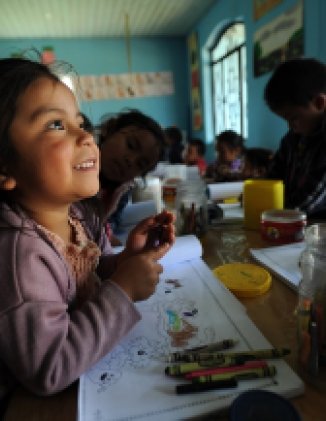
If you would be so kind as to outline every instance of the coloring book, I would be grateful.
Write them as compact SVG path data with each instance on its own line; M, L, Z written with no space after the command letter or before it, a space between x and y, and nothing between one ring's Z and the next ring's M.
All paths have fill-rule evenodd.
M170 377L165 374L165 369L169 364L165 361L169 353L226 339L233 339L238 341L232 352L269 348L273 348L248 317L244 307L214 275L201 258L202 252L201 244L196 237L190 235L177 238L176 243L161 261L164 268L155 294L147 300L136 304L142 315L142 319L124 339L106 356L80 378L78 406L78 421L107 421L138 420L161 421L183 419L201 415L227 408L242 391L250 389L262 389L274 391L286 397L292 397L303 393L303 383L283 360L270 361L277 369L276 377L241 381L237 388L181 395L177 395L175 391L176 384L186 383L184 379Z

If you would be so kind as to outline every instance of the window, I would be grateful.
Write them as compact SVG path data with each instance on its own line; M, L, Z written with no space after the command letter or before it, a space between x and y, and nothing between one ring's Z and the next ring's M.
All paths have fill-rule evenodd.
M246 75L246 58L245 35L245 28L243 23L235 23L230 26L219 36L217 41L210 51L210 60L212 68L213 104L214 131L216 135L222 131L232 129L246 138L248 133L247 116L247 98Z

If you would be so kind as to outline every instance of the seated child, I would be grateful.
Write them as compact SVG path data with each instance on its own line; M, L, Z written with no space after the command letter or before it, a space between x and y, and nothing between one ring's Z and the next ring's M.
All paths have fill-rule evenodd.
M166 127L164 131L166 138L165 137L166 142L167 156L166 158L169 163L174 164L179 164L183 163L183 157L182 155L184 147L183 145L182 132L177 126Z
M218 182L223 181L235 181L241 179L244 166L244 159L245 161L244 152L245 150L243 137L232 130L227 130L220 133L216 138L216 143L215 148L218 155L217 160L209 165L206 172L206 177Z
M264 178L266 175L269 169L273 155L273 151L269 150L269 149L253 147L254 148L246 148L245 153L245 161L242 176L243 179L254 178Z
M155 290L162 268L158 262L174 241L173 216L167 212L145 219L131 233L124 251L114 256L106 237L101 219L94 204L98 204L98 198L88 199L99 191L99 151L92 135L86 129L74 95L45 65L25 59L0 59L0 231L0 285L1 289L0 308L0 414L4 410L7 399L16 384L20 384L37 395L50 395L67 387L112 349L132 328L140 318L140 314L133 302L147 299ZM154 248L152 235L157 224L164 229L162 242Z
M149 116L144 114L138 110L132 109L113 115L104 118L99 127L99 145L101 153L101 163L100 178L101 190L100 195L106 207L107 215L111 227L110 234L110 242L114 241L117 245L117 239L113 234L118 231L122 213L131 196L131 189L135 177L143 177L156 166L157 162L161 159L164 148L165 136L163 130L157 122Z
M298 208L307 213L308 217L326 218L326 121L325 117L326 107L326 68L325 64L314 59L308 58L288 60L280 64L276 69L267 84L265 90L265 99L270 109L288 123L289 130L284 136L278 149L275 154L268 174L268 178L283 180L285 188L285 208Z
M203 141L199 139L192 139L192 140L188 142L186 149L185 156L185 163L189 166L197 166L199 171L200 176L204 176L206 172L207 164L204 158L206 147Z

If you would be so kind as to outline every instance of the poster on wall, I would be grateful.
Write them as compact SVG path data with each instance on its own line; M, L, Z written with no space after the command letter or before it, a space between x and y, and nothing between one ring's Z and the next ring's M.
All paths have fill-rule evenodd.
M79 77L75 82L77 94L82 101L110 100L141 97L171 95L174 93L174 85L172 72L166 71L161 72L132 73L114 74L109 74L97 76L93 75L84 75Z
M191 78L191 89L192 123L192 128L197 131L202 129L202 108L200 88L199 60L198 42L197 33L193 32L188 38L188 47L190 64Z
M253 0L254 19L257 20L283 1L284 0Z
M301 57L304 52L303 16L303 2L300 0L292 7L254 33L254 75L257 77L272 70L281 62L293 58Z

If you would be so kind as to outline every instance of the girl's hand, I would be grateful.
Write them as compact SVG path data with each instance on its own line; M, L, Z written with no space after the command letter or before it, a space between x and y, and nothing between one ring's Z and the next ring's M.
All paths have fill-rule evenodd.
M131 256L147 250L159 250L167 243L169 246L166 251L172 246L175 240L174 215L170 212L165 210L156 216L147 218L140 222L130 233L127 240L125 251L125 256Z
M166 242L165 245L161 246L156 250L150 250L127 258L119 265L114 273L111 277L111 281L117 284L129 296L132 301L141 301L147 299L154 293L159 280L159 276L163 270L162 265L156 262L166 253L170 245Z

